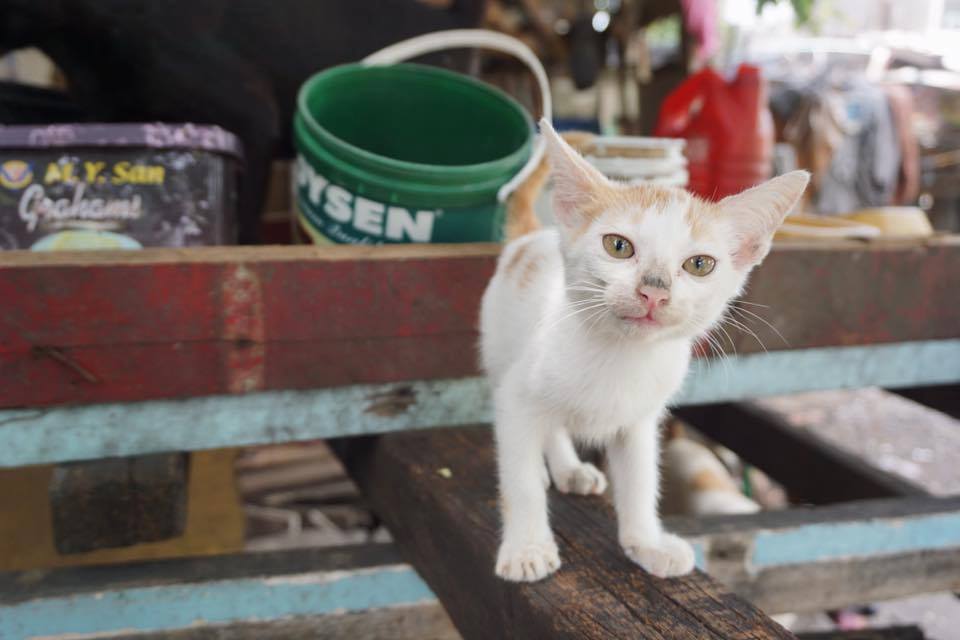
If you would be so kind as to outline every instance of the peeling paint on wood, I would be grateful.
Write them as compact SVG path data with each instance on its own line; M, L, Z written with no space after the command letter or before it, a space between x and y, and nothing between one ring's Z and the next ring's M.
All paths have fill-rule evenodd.
M370 413L382 417L392 417L408 411L417 402L417 390L409 384L392 388L387 391L371 394L368 399L369 403L364 413Z
M265 360L263 306L263 299L259 276L252 270L240 263L226 268L221 291L223 336L230 346L225 363L226 388L231 393L249 393L263 388L265 371Z

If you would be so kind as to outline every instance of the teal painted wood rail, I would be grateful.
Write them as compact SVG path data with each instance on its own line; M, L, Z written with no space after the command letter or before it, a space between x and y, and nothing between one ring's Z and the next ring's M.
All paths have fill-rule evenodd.
M0 468L177 450L191 450L380 433L410 429L488 423L490 416L487 385L480 377L374 385L357 385L310 391L270 391L241 395L200 397L183 400L154 401L0 411ZM676 404L701 404L804 391L872 386L894 387L942 384L960 381L960 340L938 340L876 345L777 351L695 362Z

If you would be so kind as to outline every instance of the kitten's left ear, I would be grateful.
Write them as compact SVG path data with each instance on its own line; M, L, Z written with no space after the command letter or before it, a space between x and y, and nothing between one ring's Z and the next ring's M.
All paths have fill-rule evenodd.
M718 203L723 214L729 222L735 237L735 249L732 257L735 266L739 269L749 269L760 263L769 251L773 235L784 219L800 199L810 180L810 172L799 170L782 175L736 195L725 198Z

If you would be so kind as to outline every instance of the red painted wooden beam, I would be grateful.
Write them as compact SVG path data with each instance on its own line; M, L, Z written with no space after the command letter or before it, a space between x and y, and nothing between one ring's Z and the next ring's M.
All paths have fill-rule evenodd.
M352 384L460 377L477 374L476 323L480 296L493 270L498 247L494 245L411 245L384 247L298 247L158 249L135 252L39 254L15 252L0 253L0 408L170 398L271 389L301 389ZM768 307L744 306L774 324L785 340L759 322L752 325L769 350L957 337L960 332L960 306L955 303L960 284L960 243L950 238L919 244L877 245L846 243L778 246L755 275L746 299ZM739 353L761 349L751 336L730 330Z

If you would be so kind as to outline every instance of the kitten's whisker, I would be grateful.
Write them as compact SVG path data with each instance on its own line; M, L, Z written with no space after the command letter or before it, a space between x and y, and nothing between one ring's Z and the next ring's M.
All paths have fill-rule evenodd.
M730 308L741 314L747 314L740 316L746 320L748 316L761 322L771 329L784 343L785 345L789 346L789 342L773 324L761 316L747 309L740 308L732 305Z
M590 308L594 308L596 306L606 304L602 301L592 300L586 300L578 304L573 304L567 305L567 309L572 310L578 310Z
M770 309L770 305L768 305L747 301L740 299L734 299L731 304L744 304L762 308Z
M718 359L721 364L726 381L731 377L731 370L730 357L723 348L722 344L720 344L718 338L718 342L721 354Z
M717 327L724 335L726 339L730 345L734 356L738 356L737 352L736 345L724 326L724 322L722 322L717 325Z
M551 329L561 322L576 315L594 309L605 306L605 302L595 303L595 304L578 308L568 314L564 315L548 325L543 325L542 323L538 323L538 327L545 330Z
M590 296L585 298L577 300L567 300L567 306L571 306L580 305L587 303L601 302L602 298L598 296Z
M604 308L596 310L589 316L584 320L584 323L590 322L585 331L589 331L603 318L603 314L606 309L604 304Z
M726 352L718 337L712 333L712 328L699 335L700 339L705 341L711 351L702 359L708 372L712 371L714 361L720 361L726 379L730 378L732 371L731 372L730 356ZM694 327L699 326L707 319L694 313L690 323ZM735 349L735 345L731 340L731 346Z
M594 289L574 287L572 288L567 288L566 291L568 294L575 293L586 293L595 295L600 296L606 293L604 289Z
M581 287L590 288L599 291L604 291L605 287L595 282L587 281L577 281L565 286L565 288L570 289L577 287Z
M718 340L708 331L702 336L710 346L711 352L716 355L706 358L706 364L708 371L712 371L713 361L719 361L724 370L724 374L728 379L730 375L730 370L729 359Z
M733 327L751 336L765 352L767 352L767 348L756 332L751 328L742 322L732 317L725 317L724 322L730 323L732 327Z

